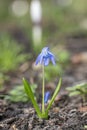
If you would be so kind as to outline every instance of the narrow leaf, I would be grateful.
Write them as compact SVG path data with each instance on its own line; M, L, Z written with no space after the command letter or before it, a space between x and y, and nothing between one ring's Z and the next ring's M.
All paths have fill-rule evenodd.
M34 97L34 95L28 82L26 82L28 81L23 78L23 82L25 90L26 93L31 100L34 107L39 117L41 117L41 112L39 107Z
M58 84L58 86L57 86L55 91L49 104L48 105L47 110L46 108L46 112L47 114L49 110L52 105L53 101L54 103L55 98L57 95L60 89L61 83L61 77Z

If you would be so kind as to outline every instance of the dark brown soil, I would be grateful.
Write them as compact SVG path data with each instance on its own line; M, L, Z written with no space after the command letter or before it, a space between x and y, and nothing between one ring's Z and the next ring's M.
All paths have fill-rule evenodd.
M68 45L67 47L70 52L71 52L71 56L70 63L69 67L67 67L65 74L63 77L62 86L62 88L59 95L56 99L50 111L49 112L49 116L48 120L38 118L37 115L30 102L26 103L18 102L20 103L11 103L7 102L2 99L0 101L0 130L87 130L83 127L86 125L87 125L87 102L83 102L82 98L80 96L72 97L70 98L65 90L65 87L70 86L71 86L79 81L82 81L87 80L87 61L80 58L82 58L83 57L78 58L79 56L80 55L87 50L87 43L86 45L87 39L83 37L82 39L77 37L72 37L74 38L69 38L67 39ZM13 83L15 83L15 81L19 83L21 82L20 79L22 78L23 74L20 76L12 76L14 77L14 81L12 78ZM30 68L30 72L23 72L25 76L26 77L31 71L31 69ZM31 75L34 75L34 79L36 75L36 81L37 79L37 75L36 73L34 74L31 73ZM75 45L75 41L77 44L79 41L79 47L76 43ZM75 57L77 57L77 61L76 62ZM29 77L30 79L31 82L33 80ZM16 79L18 78L19 80ZM74 45L73 43L74 41Z
M0 115L0 130L50 130L84 130L84 127L87 123L87 110L85 111L85 109L84 110L86 104L85 103L83 107L81 101L81 100L79 97L77 100L73 99L71 99L66 95L62 95L60 99L54 103L49 113L49 119L47 120L43 119L39 119L36 114L34 110L31 106L30 103L9 103L3 102L1 99ZM87 106L86 108L87 109Z

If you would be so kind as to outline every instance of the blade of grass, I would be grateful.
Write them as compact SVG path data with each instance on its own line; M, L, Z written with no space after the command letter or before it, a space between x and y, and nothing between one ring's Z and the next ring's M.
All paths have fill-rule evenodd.
M57 95L60 89L61 84L61 80L63 79L60 78L59 82L54 93L50 102L48 105L48 106L45 112L48 113L49 110L52 105L53 101L54 103L55 98Z
M34 95L28 82L26 82L28 81L23 78L23 82L25 90L26 93L31 100L34 107L39 117L41 117L41 115L42 115L39 107L34 97Z

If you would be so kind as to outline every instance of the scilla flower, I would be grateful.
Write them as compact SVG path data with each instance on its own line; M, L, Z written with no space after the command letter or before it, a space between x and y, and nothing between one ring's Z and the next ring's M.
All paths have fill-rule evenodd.
M27 80L23 79L23 80L25 91L28 96L32 102L33 105L39 117L39 118L43 118L47 119L48 117L48 113L58 93L60 89L61 83L61 77L58 84L52 97L47 105L46 109L45 107L45 103L47 103L50 97L50 93L48 90L45 94L45 70L44 72L45 68L44 70L45 66L47 66L51 60L52 64L53 63L54 66L55 64L55 57L50 51L48 47L44 47L41 52L38 56L36 60L36 66L39 62L42 66L42 110L40 110L39 105L38 106L36 99L35 101L34 93L33 93L30 85Z
M48 90L45 94L44 99L44 103L47 103L50 97L50 92Z
M45 66L47 66L48 65L50 61L54 64L52 65L55 65L55 58L54 54L53 54L50 52L48 47L44 47L41 52L38 56L36 60L36 65L39 63Z

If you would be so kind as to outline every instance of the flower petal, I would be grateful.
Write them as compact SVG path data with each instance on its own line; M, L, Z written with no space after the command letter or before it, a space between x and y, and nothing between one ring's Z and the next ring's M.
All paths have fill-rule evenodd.
M48 90L45 94L44 99L44 103L47 103L50 97L50 92Z
M44 58L44 65L47 66L48 65L50 60L48 59L50 58Z
M57 64L55 62L55 57L53 56L51 56L50 60L52 61L53 65Z
M42 53L40 53L37 58L35 62L36 66L40 61L42 55L40 54Z

